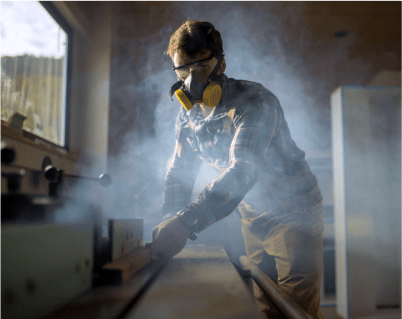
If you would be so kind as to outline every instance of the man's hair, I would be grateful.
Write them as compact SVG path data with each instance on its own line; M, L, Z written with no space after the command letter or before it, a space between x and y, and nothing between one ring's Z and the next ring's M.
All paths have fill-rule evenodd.
M168 47L165 53L173 60L174 56L176 52L183 53L193 59L196 55L204 51L209 50L214 55L223 51L222 39L219 32L215 28L212 23L188 19L171 35Z

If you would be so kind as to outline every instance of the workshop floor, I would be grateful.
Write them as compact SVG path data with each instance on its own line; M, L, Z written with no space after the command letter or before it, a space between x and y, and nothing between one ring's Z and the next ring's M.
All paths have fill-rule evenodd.
M324 298L322 294L321 299L321 305L320 309L325 319L344 319L336 313L336 298L335 296L325 297Z
M375 314L368 316L356 318L357 319L401 319L401 309L385 309L381 310L378 310ZM334 306L330 306L332 307L321 307L320 309L325 319L343 319L343 317L339 316L336 311L336 307Z
M336 311L336 307L321 307L320 309L325 319L342 319L342 317L337 314Z

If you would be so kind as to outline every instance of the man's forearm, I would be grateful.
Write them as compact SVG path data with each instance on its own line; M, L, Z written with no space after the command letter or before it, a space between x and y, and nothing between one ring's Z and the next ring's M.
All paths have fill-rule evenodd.
M184 208L184 210L191 210L197 215L198 221L198 232L201 231L232 213L237 206L243 199L247 192L251 189L258 179L259 170L256 165L249 163L236 163L217 176L212 182L208 184L195 200Z

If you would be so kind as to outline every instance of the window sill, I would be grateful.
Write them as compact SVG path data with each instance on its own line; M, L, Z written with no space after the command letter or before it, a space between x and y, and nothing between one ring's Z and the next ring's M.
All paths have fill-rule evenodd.
M27 131L23 130L21 135L12 129L11 129L4 120L1 120L1 136L4 136L19 142L21 142L27 145L32 146L40 150L49 152L56 155L63 157L75 162L77 160L77 156L68 152L68 151L39 137Z

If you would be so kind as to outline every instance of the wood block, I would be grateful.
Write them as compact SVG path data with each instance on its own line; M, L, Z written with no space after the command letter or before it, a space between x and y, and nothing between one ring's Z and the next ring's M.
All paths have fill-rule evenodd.
M113 219L109 221L109 232L110 254L110 261L113 261L131 252L137 250L141 246L143 246L143 219Z
M151 261L150 256L150 249L141 246L136 250L129 253L121 257L102 267L103 272L106 276L108 271L112 273L114 278L118 281L123 282L131 277L138 271L148 264Z

